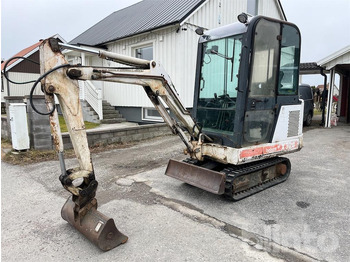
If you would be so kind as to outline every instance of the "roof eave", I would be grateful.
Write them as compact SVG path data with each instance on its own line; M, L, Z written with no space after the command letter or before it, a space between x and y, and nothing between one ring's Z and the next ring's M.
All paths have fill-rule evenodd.
M324 69L315 62L303 62L305 63L300 63L299 72L302 75L316 74L320 74Z
M25 54L24 53L23 57L27 58L39 50L39 47L42 41L41 39L38 43L39 45ZM8 71L15 66L22 62L24 60L18 59L6 67L6 71ZM56 38L60 39L63 43L67 43L66 42L59 34L56 34L49 38ZM16 56L17 55L13 56L10 59ZM3 62L6 63L6 62L7 61Z
M347 46L339 50L324 58L317 62L317 64L321 66L325 66L325 65L333 60L334 60L349 52L350 52L350 45Z
M18 59L6 67L6 71L8 71L23 61L23 59ZM35 48L30 51L24 55L22 56L25 58L27 58L39 50L39 46ZM8 61L5 61L4 64L5 66L5 63ZM11 57L10 59L14 57L16 56Z
M158 30L162 28L174 25L179 25L179 27L182 26L183 21L185 21L194 13L204 5L208 0L200 0L194 7L185 14L180 17L175 21L174 21L164 24L139 32L132 33L121 37L117 37L109 40L101 40L103 41L95 44L89 44L92 46L101 46L109 44L113 42L122 40L131 37L149 32L151 32L155 30ZM85 43L81 43L77 42L79 43L74 43L76 44L85 45L89 45ZM77 38L83 34L83 33L77 37L73 39L70 43Z
M183 17L179 20L180 26L181 26L193 15L207 3L207 0L203 0L205 1L202 1L196 6L191 10Z
M105 42L98 43L94 45L95 47L107 45L112 43L118 41L128 38L147 33L152 33L150 32L154 31L167 27L174 26L178 25L180 28L180 21L176 21L171 23L166 24L156 27L152 28L151 30L147 30L140 32L139 32L132 34L117 38L110 40L109 40ZM81 43L81 45L87 45L82 43Z

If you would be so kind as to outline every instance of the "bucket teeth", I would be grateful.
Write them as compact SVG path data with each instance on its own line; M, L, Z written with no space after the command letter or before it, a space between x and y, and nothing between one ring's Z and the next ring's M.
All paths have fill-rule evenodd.
M97 205L93 205L90 209L85 212L81 212L84 214L79 219L75 219L74 213L75 209L75 204L70 196L62 208L61 212L62 218L74 227L80 232L87 238L96 245L103 251L107 251L127 242L128 237L121 233L116 227L113 219L107 217L101 213L96 209Z

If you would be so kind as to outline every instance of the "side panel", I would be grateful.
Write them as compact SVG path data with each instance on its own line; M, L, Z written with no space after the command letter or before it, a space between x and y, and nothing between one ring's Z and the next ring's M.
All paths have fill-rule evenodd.
M302 100L302 103L298 105L292 105L282 106L279 114L277 122L272 141L273 143L283 141L289 140L302 135L303 113L304 103Z
M201 152L203 155L218 162L225 164L229 164L238 165L255 161L274 157L289 153L295 152L301 149L303 145L303 140L302 136L296 136L298 137L290 138L289 140L271 143L267 143L238 149L230 147L223 146L216 144L206 143L202 145Z
M294 152L300 150L302 147L302 137L298 137L287 141L283 141L274 143L264 144L258 146L254 146L242 149L239 150L238 164L255 161L257 160L264 159L282 155L288 153Z

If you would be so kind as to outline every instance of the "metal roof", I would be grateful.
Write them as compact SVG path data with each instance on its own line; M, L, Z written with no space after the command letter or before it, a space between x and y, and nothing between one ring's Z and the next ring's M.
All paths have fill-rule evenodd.
M71 44L79 44L93 46L102 45L106 43L124 38L152 30L169 25L180 23L207 0L144 0L140 2L111 14L69 42Z
M320 74L322 69L324 69L320 66L316 64L318 63L314 62L308 62L304 63L300 63L300 74L304 75L309 74Z

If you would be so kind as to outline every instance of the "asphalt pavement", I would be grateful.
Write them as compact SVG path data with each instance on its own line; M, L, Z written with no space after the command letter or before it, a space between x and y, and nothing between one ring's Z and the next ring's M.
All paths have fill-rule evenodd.
M2 227L2 250L1 255L2 261L189 261L350 261L350 194L348 189L350 164L350 126L339 126L331 129L317 128L309 128L304 134L304 148L299 152L288 155L292 165L292 171L288 181L237 202L230 202L221 197L196 188L164 175L167 159L172 158L181 159L182 144L179 138L170 136L139 143L131 147L118 149L93 155L93 161L97 177L100 183L97 195L99 203L99 211L114 218L118 229L130 238L127 243L107 252L102 252L64 221L60 216L60 210L69 194L62 188L58 180L59 168L57 161L52 161L24 166L15 166L3 163L1 167ZM66 161L68 167L76 165L76 160L72 159Z

